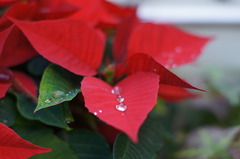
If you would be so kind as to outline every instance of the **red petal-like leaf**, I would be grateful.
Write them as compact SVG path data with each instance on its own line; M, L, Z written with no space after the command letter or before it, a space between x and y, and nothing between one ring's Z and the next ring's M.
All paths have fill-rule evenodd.
M128 47L128 54L129 56L135 53L145 53L150 55L159 63L168 68L178 66L194 61L200 54L204 45L209 41L209 38L205 38L186 33L172 26L168 25L164 25L148 23L142 23L135 27L131 34Z
M163 84L181 87L189 88L198 90L202 90L192 86L180 78L160 64L155 61L152 57L146 54L138 53L139 54L134 54L128 59L128 63L126 71L127 71L127 74L133 74L140 71L149 72L153 72L159 75L160 77L160 83Z
M1 0L0 3L0 7L4 7L12 4L20 0Z
M194 94L185 89L181 87L172 86L163 84L160 84L159 87L159 91L158 93L159 97L160 97L165 100L171 102L175 102L186 99L191 98L193 98L198 96L200 95Z
M103 1L103 3L107 10L119 18L121 18L121 19L135 15L136 15L136 8L130 7L126 7L117 5L108 1Z
M5 40L1 40L0 47L1 54L0 57L0 66L3 66L8 67L17 65L27 61L28 60L37 55L37 53L26 38L23 34L16 26L13 26L4 31L7 37Z
M13 20L16 24L23 32L29 40L35 49L44 57L50 61L62 66L63 67L76 74L86 76L90 76L96 74L96 70L99 66L102 60L104 48L105 44L103 39L99 35L97 31L79 20L64 19L60 20L45 21L35 22L24 22Z
M20 2L13 5L4 13L0 19L0 30L6 29L6 28L11 26L12 24L12 23L9 19L9 17L14 18L20 20L26 20L31 19L34 15L36 10L36 6L25 4L21 2Z
M125 60L128 51L127 50L128 45L130 36L136 24L137 25L139 22L139 20L134 16L127 18L118 26L115 37L113 47L114 59L116 62L120 62L124 60Z
M34 17L34 19L41 20L47 19L45 20L53 19L64 18L78 11L79 9L80 8L76 6L68 3L63 0L43 0L39 1L35 1L36 4L35 5L39 7L38 11Z
M23 73L18 71L12 71L13 75L15 76L15 80L14 85L16 85L16 89L19 89L17 90L23 92L21 93L26 93L28 95L32 97L37 97L37 87L34 81L30 77Z
M152 109L156 103L158 89L159 77L157 74L140 72L135 74L128 77L117 84L116 84L114 88L118 87L120 90L118 95L112 93L113 87L109 85L101 80L93 77L85 77L82 82L82 87L81 87L85 102L86 107L93 113L99 117L102 120L116 128L126 133L134 142L138 142L138 132L141 125L146 118L148 114ZM116 105L122 103L127 106L126 111L122 111L116 110ZM121 102L117 101L118 96L121 96Z
M1 159L25 159L30 157L36 154L49 152L51 149L41 147L33 144L21 138L12 130L5 125L1 123L0 124L0 153Z
M0 98L3 98L6 94L7 91L11 85L11 83L0 83Z

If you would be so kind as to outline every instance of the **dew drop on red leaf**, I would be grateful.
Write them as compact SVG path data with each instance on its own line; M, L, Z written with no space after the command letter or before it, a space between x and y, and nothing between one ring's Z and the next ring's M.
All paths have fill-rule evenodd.
M109 85L103 81L94 77L85 77L81 84L81 88L84 98L86 107L88 108L91 113L93 113L102 120L112 126L126 133L134 142L138 142L138 132L140 127L146 118L148 114L152 109L156 103L159 84L159 76L153 73L149 73L139 72L128 77L121 81L113 87ZM116 109L116 106L120 104L127 106L124 110ZM112 88L113 89L117 87L122 90L117 94L112 92ZM124 100L119 102L118 100L119 94ZM98 111L101 110L101 112Z

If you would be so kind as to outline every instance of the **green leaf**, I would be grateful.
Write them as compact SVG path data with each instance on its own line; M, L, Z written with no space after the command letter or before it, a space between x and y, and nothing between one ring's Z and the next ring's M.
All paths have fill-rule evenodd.
M67 140L74 151L80 159L112 159L112 154L110 150L109 146L106 142L102 136L96 133L86 130L79 129L79 130L76 129L61 135Z
M14 124L16 116L16 110L15 103L15 99L9 96L7 96L5 97L0 99L0 122L1 122L7 125L8 126L12 126Z
M35 110L36 111L37 111L41 109L56 105L65 101L69 101L73 99L78 93L80 90L80 77L68 71L61 67L54 64L51 64L45 71L41 81L40 88L39 96L38 100L38 104Z
M17 103L17 107L22 116L23 116L28 119L33 120L38 120L45 124L58 127L63 128L69 129L68 125L68 121L69 122L73 121L73 119L67 103L62 103L56 106L47 108L34 113L35 105L31 99L19 94L16 94L18 100Z
M50 62L46 60L46 59L41 56L38 56L34 58L30 61L29 62L27 68L30 73L36 76L39 76L43 74L45 69L46 69L46 68L50 63Z
M78 158L71 148L70 148L68 144L63 141L53 134L53 132L49 129L41 127L21 127L17 126L13 128L22 138L29 141L34 144L47 148L51 148L52 150L51 152L47 153L39 154L32 157L29 159L78 159Z
M162 131L160 121L156 119L149 116L142 126L139 132L139 142L135 145L125 134L121 133L117 138L114 144L113 153L114 159L152 159L156 157L157 153L163 145L161 138Z

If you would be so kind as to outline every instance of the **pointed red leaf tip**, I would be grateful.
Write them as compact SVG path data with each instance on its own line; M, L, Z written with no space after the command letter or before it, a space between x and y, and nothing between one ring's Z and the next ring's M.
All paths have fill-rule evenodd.
M113 87L109 85L101 80L94 77L85 77L81 84L81 88L84 98L86 107L88 108L90 112L94 114L102 120L112 126L126 133L130 137L132 141L137 142L138 140L138 132L140 127L146 118L148 114L152 109L156 103L158 90L159 76L155 74L151 73L139 72L135 74L128 77L117 84Z
M15 86L17 84L16 90L17 88L20 92L22 91L28 95L29 95L33 97L37 97L37 87L33 79L25 74L21 72L17 71L12 71L14 76L15 76L15 84L14 82Z
M165 25L148 23L142 23L135 27L131 34L129 41L128 50L128 55L131 55L135 53L145 53L151 55L157 62L161 64L167 68L171 68L179 66L187 63L192 62L197 59L201 52L204 46L211 38L205 38L187 33L184 32L174 27L169 25Z
M160 64L155 61L152 57L146 54L139 53L135 53L137 54L134 54L128 59L127 68L126 70L128 75L131 74L133 74L140 71L148 72L152 72L158 74L160 77L160 83L163 84L174 86L182 87L187 88L194 89L198 90L203 91L203 90L197 88L189 84L170 71Z
M44 148L33 144L21 138L12 130L5 125L1 123L0 124L0 153L1 159L25 159L37 154L42 153L50 152L52 150L48 148Z
M0 83L0 98L1 98L5 97L6 93L11 85L11 83Z
M48 60L61 66L76 74L86 76L91 76L96 74L96 69L99 67L102 60L105 43L103 39L95 29L89 26L80 20L66 19L48 21L30 22L23 22L12 19L12 20L22 31L36 50L40 54Z
M184 88L180 87L173 86L161 84L159 86L158 96L166 101L173 102L177 102L185 99L198 97L199 96L198 94L194 94Z
M15 25L12 26L2 32L0 32L0 36L3 35L0 38L0 66L9 67L17 65L27 61L28 60L37 55L37 53L31 45L27 39L23 34Z

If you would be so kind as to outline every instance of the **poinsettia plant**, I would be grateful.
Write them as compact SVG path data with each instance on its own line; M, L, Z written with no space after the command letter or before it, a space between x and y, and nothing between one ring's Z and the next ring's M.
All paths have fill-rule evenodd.
M4 159L15 159L26 158L39 153L45 153L31 157L35 158L83 158L153 158L162 146L163 142L161 138L162 129L158 117L154 115L153 109L159 99L175 102L184 99L199 96L186 89L202 90L193 86L173 73L169 69L195 61L209 39L188 33L170 25L164 24L157 24L141 21L136 14L136 8L119 6L104 0L92 0L88 1L80 0L1 0L0 4L2 12L0 23L0 119L0 139L0 156ZM109 145L114 147L112 152ZM18 137L17 132L22 138Z

